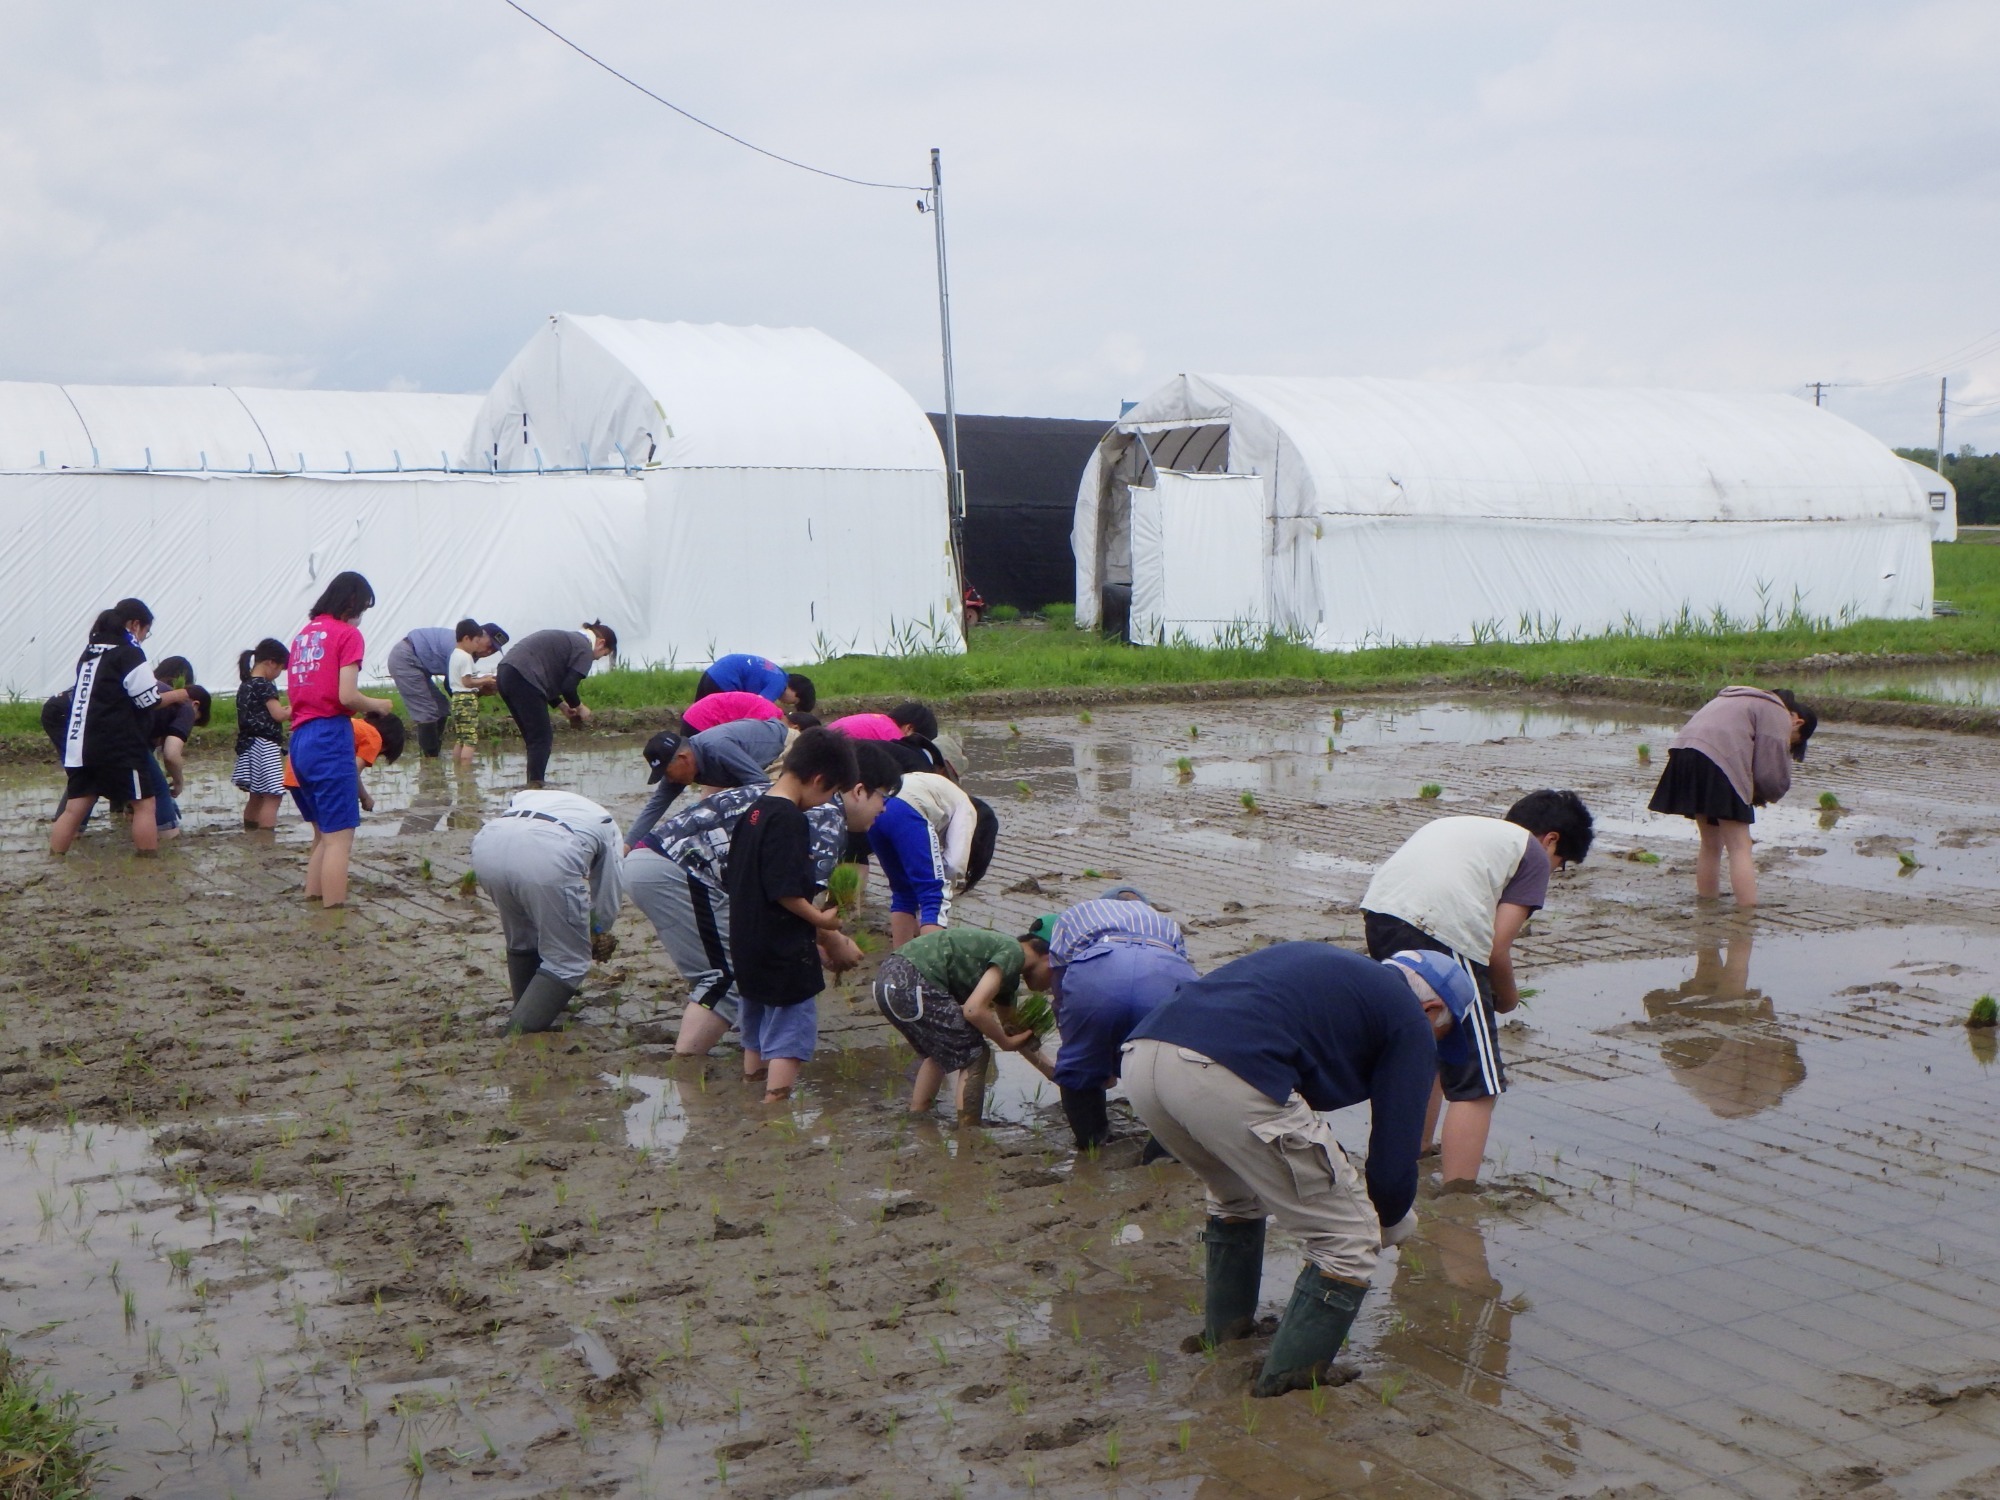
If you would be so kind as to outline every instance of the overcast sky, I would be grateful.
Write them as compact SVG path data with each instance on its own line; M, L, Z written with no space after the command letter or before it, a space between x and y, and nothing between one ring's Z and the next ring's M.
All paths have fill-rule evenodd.
M1956 351L2000 329L2000 5L1990 0L1732 0L1651 6L1480 0L1353 4L872 4L523 0L646 85L772 149L859 176L922 182L930 145L944 148L962 410L1104 418L1179 370L1784 390L1827 379L1833 408L1894 443L1932 442L1940 372L1972 407L1953 414L1948 442L2000 448L2000 337L1969 357ZM600 73L496 0L88 0L0 0L0 378L483 390L549 311L820 327L880 363L930 407L939 400L931 226L908 191L872 191L802 175L707 134Z

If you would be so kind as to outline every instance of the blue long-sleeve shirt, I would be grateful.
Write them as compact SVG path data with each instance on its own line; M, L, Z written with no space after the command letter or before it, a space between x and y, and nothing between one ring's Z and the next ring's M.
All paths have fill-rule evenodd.
M869 842L892 892L891 911L917 914L919 925L946 925L950 898L935 830L922 813L898 796L890 796L869 831Z
M1133 1030L1132 1039L1149 1038L1201 1052L1280 1104L1296 1091L1314 1111L1330 1111L1368 1101L1373 1115L1366 1172L1369 1195L1383 1224L1396 1224L1415 1201L1424 1118L1437 1071L1436 1043L1430 1023L1410 986L1396 971L1357 953L1316 942L1291 942L1260 949L1185 984Z
M708 667L705 674L718 691L740 691L754 693L776 703L788 688L788 676L782 667L766 658L752 654L734 653L719 658Z

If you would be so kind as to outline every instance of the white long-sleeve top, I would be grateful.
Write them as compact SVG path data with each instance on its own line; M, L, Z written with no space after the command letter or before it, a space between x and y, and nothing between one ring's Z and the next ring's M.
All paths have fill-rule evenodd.
M534 812L556 820L572 832L594 843L590 868L592 931L608 931L618 916L624 897L622 856L625 849L617 822L604 807L577 794L554 790L523 790L512 795L508 811Z
M955 886L962 885L968 870L970 853L977 815L969 795L957 784L937 773L912 772L903 775L898 796L924 816L936 832Z

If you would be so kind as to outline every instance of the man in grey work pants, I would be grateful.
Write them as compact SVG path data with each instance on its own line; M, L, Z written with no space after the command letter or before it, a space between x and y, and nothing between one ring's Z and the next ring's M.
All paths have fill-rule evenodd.
M588 799L560 791L530 790L515 794L508 811L486 824L472 842L472 863L478 884L493 901L502 921L511 993L515 1001L508 1030L538 1033L551 1027L580 988L593 960L608 957L612 944L608 930L617 917L624 890L617 823L607 811Z
M729 906L726 898L676 861L641 845L625 856L624 877L632 904L651 921L674 965L689 985L689 1005L707 1011L714 1019L704 1024L690 1013L683 1015L683 1033L699 1032L704 1045L696 1047L692 1035L684 1052L703 1052L738 1020L738 999L729 958Z

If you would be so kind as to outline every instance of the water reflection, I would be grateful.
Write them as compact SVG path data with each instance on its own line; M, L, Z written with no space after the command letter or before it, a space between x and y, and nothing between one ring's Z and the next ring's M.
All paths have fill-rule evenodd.
M1650 991L1642 1002L1656 1030L1670 1032L1661 1043L1661 1054L1673 1076L1719 1118L1741 1119L1775 1106L1807 1077L1796 1041L1782 1029L1770 998L1749 983L1752 936L1746 926L1720 942L1706 942L1697 950L1694 974L1676 988Z
M1423 1210L1420 1238L1403 1250L1393 1293L1393 1311L1380 1347L1382 1353L1484 1405L1499 1406L1505 1393L1515 1310L1490 1267L1476 1198L1439 1199Z

